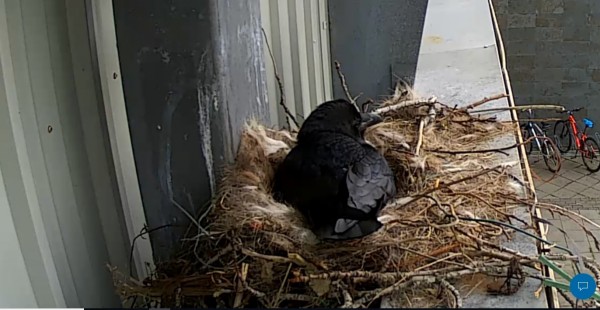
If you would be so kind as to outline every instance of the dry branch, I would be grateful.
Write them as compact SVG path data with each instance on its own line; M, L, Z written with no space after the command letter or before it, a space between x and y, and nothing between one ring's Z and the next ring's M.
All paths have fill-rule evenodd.
M375 110L374 113L378 114L382 114L398 110L421 105L429 105L433 104L437 102L437 98L435 97L429 97L431 98L423 99L424 98L403 101L399 103L383 107Z
M342 87L347 98L357 109L360 109L357 104L355 100L350 94L346 81L345 77L341 70L341 66L339 62L335 60L335 67L341 83Z
M563 111L565 110L564 106L554 105L521 105L523 106L505 107L497 108L485 109L481 110L469 111L472 113L493 112L499 111L520 110L526 110L530 109L535 110L552 110Z
M265 41L265 43L269 52L273 67L275 76L278 86L280 93L280 99L279 104L283 109L286 115L286 119L288 128L292 129L290 125L289 120L291 119L296 127L296 128L300 128L299 124L294 116L286 105L285 102L285 97L283 85L281 78L278 73L276 64L275 59L273 54L264 28L261 28Z
M508 97L508 95L504 93L500 93L502 94L497 94L489 97L485 97L482 99L467 106L462 109L464 110L469 110L482 105L489 102L503 98Z

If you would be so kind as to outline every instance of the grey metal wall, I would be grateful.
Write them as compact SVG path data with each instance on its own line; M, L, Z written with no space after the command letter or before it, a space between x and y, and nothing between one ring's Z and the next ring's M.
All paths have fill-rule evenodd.
M191 220L177 206L183 207L191 216L197 218L211 198L223 165L233 159L242 126L249 116L268 121L268 107L266 101L260 25L259 1L136 0L132 1L113 1L125 98L137 170L147 221L150 228L173 225L150 234L155 256L159 261L171 254Z
M381 95L388 95L393 90L397 77L413 81L415 74L428 0L381 0L377 1L363 0L329 0L330 35L331 41L331 55L332 61L338 60L341 64L349 88L353 95L357 95L362 92L361 101L368 98L377 99ZM334 66L332 65L332 75L334 79L334 97L345 97L337 76Z
M493 0L508 55L508 68L517 104L527 104L539 102L563 104L570 107L583 106L587 109L580 113L600 120L600 1L594 0Z
M124 220L115 179L107 129L104 121L96 70L88 30L85 0L52 0L36 1L0 0L0 217L0 243L2 250L0 257L0 307L38 307L43 308L112 307L120 305L106 263L127 271L130 245L124 230Z

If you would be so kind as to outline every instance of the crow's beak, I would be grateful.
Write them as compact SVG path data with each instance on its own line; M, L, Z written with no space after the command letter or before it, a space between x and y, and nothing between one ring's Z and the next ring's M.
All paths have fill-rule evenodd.
M373 125L377 124L383 121L382 117L376 114L372 113L361 113L361 118L360 131L363 132L369 127Z

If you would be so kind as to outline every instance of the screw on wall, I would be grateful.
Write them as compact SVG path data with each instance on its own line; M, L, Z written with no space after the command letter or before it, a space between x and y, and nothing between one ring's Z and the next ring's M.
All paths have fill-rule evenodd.
M53 131L53 127L49 125L48 125L47 129L48 133L51 133Z

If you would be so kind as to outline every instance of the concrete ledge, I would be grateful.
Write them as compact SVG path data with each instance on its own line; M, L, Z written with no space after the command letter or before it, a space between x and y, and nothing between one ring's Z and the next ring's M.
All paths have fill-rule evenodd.
M456 1L430 0L427 8L421 48L415 78L415 91L422 96L436 95L441 102L463 106L488 96L506 92L498 52L490 9L487 0L466 0ZM517 307L538 308L547 308L545 295L535 299L534 293L539 287L540 281L529 279L516 294L509 296L494 296L486 294L485 289L474 292L464 300L464 308L513 308ZM526 254L534 255L538 253L535 240L518 233L512 240L503 245ZM517 137L511 133L492 142L488 147L506 146L516 143ZM509 151L509 156L498 157L498 162L520 161L517 149ZM508 107L509 103L506 98L486 104L485 108ZM530 219L527 208L521 208L514 213L528 223ZM486 115L494 115L500 120L511 120L511 112L501 112ZM523 180L523 175L518 165L511 173ZM386 301L383 306L398 307L393 301Z

